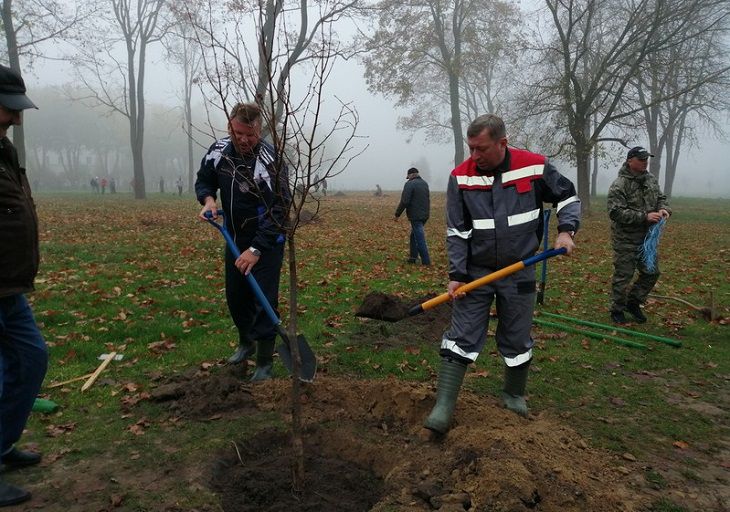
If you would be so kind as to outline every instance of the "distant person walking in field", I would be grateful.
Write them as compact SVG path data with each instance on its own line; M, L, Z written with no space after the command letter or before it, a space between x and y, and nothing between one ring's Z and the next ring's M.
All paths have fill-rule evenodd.
M25 94L26 88L20 75L8 67L0 66L0 200L3 212L0 216L0 461L6 471L37 464L42 460L39 454L18 449L14 445L20 438L46 373L48 362L48 354L46 344L34 319L32 311L24 294L32 291L39 264L39 245L37 216L25 170L20 167L16 149L7 137L9 127L22 124L22 110L37 108ZM28 491L0 480L0 507L15 505L31 498Z
M321 182L321 186L323 191L323 195L326 196L327 196L327 192L328 186L326 178L322 178Z
M101 190L101 194L104 195L106 190L107 184L107 179L105 178L101 178L100 183Z
M378 197L382 197L383 193L381 188L379 184L376 184L376 189L374 193L375 196Z
M99 193L99 177L95 177L90 180L90 185L94 193Z
M183 188L184 184L182 178L180 177L179 176L176 182L176 186L178 191L178 196L181 196L183 192Z
M423 425L437 434L445 434L449 429L458 394L468 366L475 361L485 346L491 305L496 300L498 323L496 334L497 347L505 366L502 400L506 408L522 416L528 415L525 393L534 342L530 335L536 291L535 267L531 266L465 294L457 294L456 290L464 284L535 255L542 233L542 209L545 202L556 205L558 220L555 248L565 248L569 255L574 249L573 237L579 226L580 204L574 185L541 155L508 146L506 127L500 117L488 113L476 118L467 128L467 141L471 157L451 171L447 189L447 250L449 261L449 281L447 290L454 300L450 327L442 336L436 404Z
M162 177L160 177L159 184L159 190L160 194L164 194L164 184L165 186L164 178Z
M430 265L431 263L426 240L424 227L430 216L430 193L428 183L421 178L418 169L414 167L407 170L407 181L403 189L400 202L395 211L395 221L397 221L404 209L411 224L411 229L409 241L409 255L408 262L414 264L418 262L419 257L423 265Z
M671 211L655 177L647 171L649 157L653 157L644 147L636 146L629 150L626 160L619 170L618 176L609 189L607 200L607 209L611 223L614 258L614 271L612 281L612 303L610 313L613 322L617 324L626 324L625 311L631 314L639 324L648 320L640 308L655 285L660 275L658 265L653 269L648 268L642 259L640 251L649 229L661 220L669 218ZM632 285L632 280L638 270L638 276Z
M112 194L116 194L116 182L114 178L112 176L109 181L110 193Z
M276 332L275 327L260 305L244 276L251 271L275 312L278 307L279 286L284 250L287 210L290 202L286 167L278 169L275 148L261 138L262 114L257 104L241 103L233 107L229 120L229 136L215 142L202 160L195 185L197 199L203 206L198 217L204 221L206 212L210 212L217 218L217 190L221 195L221 204L225 213L226 226L241 252L241 256L235 261L229 250L225 250L225 272L227 305L239 333L238 350L227 360L233 364L242 363L256 354L256 369L251 379L252 383L272 378L273 355Z

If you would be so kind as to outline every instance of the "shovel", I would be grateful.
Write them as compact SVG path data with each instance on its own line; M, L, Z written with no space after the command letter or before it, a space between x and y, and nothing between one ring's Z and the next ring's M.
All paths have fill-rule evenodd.
M554 256L565 254L567 249L561 248L544 251L536 255L508 266L475 280L465 284L456 290L456 294L465 293L512 274L527 267ZM447 293L443 294L410 308L408 312L408 316L414 316L450 300L451 296Z
M245 276L260 304L274 325L283 342L276 348L284 365L290 373L293 373L293 358L291 352L291 343L289 337L280 320L261 289L253 274L249 272ZM303 335L297 335L297 342L298 351L301 361L299 372L299 379L303 382L311 383L314 379L317 367L316 357L307 342ZM221 217L222 223L216 222L209 211L205 215L210 224L220 231L227 243L228 247L236 260L241 254L225 226L224 210L218 210L217 215Z

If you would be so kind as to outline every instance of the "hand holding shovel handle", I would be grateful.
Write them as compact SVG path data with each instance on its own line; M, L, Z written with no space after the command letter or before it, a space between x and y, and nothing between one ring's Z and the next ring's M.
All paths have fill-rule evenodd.
M465 284L457 289L455 293L467 293L475 289L512 274L527 267L554 256L565 254L566 248L560 248L541 252L536 255L503 268L485 276ZM414 316L448 301L452 299L448 293L444 293L427 301L412 307L408 312L408 316Z
M277 349L285 367L292 373L293 369L293 359L291 351L291 343L286 330L282 327L282 323L261 289L253 274L249 272L245 277L266 314L274 325L277 332L284 342ZM301 363L299 370L299 379L304 382L313 382L316 372L316 358L303 335L298 335L297 340L297 346ZM205 212L206 220L222 234L226 241L228 248L236 260L241 254L235 242L225 226L225 219L223 210L217 210L217 215L222 219L222 223L216 222L213 218L212 212Z

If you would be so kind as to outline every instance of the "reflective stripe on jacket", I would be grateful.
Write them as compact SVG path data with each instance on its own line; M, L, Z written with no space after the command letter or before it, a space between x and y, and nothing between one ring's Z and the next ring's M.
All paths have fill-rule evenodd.
M450 279L465 282L472 279L467 268L471 265L493 269L501 268L534 255L538 249L543 227L542 209L544 202L552 203L558 215L558 231L578 231L580 219L580 202L572 182L563 176L548 162L546 157L523 150L508 147L504 161L492 175L482 173L470 157L451 172L447 192L447 248L450 265L449 271Z

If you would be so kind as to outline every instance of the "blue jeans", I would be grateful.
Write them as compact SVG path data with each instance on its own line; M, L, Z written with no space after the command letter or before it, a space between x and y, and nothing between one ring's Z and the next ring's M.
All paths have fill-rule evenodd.
M430 266L431 262L425 238L424 221L419 221L411 220L410 249L410 260L415 262L418 258L420 256L422 264Z
M11 449L21 436L32 408L45 376L48 364L48 354L45 342L33 317L31 309L24 295L18 294L0 298L0 454L4 454Z

